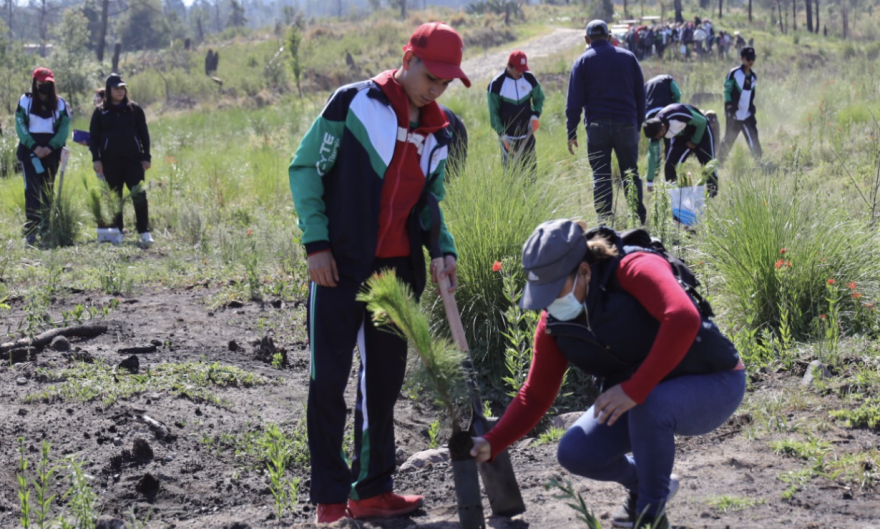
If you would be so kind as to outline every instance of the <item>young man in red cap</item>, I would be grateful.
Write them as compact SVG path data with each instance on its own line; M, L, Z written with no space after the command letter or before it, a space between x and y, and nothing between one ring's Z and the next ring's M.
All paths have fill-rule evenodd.
M405 47L401 68L380 73L375 78L339 88L332 96L299 145L289 169L290 184L307 255L311 283L307 316L311 358L307 419L311 467L310 501L317 504L317 522L332 522L345 517L361 518L402 516L423 506L422 496L400 496L392 492L396 455L393 426L393 409L404 380L408 345L400 336L374 328L371 313L355 297L367 279L376 272L391 268L419 296L427 283L422 245L431 222L425 199L430 192L442 200L445 194L444 173L451 136L447 129L448 121L436 101L455 78L470 86L470 82L460 67L464 45L458 33L448 25L434 22L418 27ZM355 412L355 446L350 468L342 450L347 411L344 394L356 345L361 358ZM443 222L440 243L446 258L445 268L453 286L457 285L455 243Z
M536 144L534 134L539 126L539 119L543 108L544 94L540 85L535 77L529 70L526 54L518 50L511 53L506 68L488 85L488 101L491 126L499 136L505 168L512 157L521 166L524 171L534 176L537 168L535 149Z

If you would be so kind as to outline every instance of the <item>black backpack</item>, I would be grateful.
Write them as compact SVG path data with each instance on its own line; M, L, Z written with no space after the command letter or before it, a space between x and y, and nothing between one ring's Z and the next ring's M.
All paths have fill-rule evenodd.
M646 230L638 228L619 233L605 225L589 230L585 235L587 241L597 235L605 237L621 249L623 253L621 257L640 251L651 252L664 258L670 265L677 280L694 301L701 315L705 318L714 318L714 312L710 304L699 292L700 282L688 267L685 262L668 251L659 239L651 237Z

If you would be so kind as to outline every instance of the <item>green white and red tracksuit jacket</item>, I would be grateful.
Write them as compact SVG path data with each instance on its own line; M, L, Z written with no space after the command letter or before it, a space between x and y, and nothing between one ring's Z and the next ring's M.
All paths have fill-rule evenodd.
M445 195L445 168L451 136L447 129L447 118L435 101L421 108L420 124L413 128L409 122L409 100L402 87L394 78L395 69L381 73L373 79L341 87L332 96L301 142L289 167L289 180L304 245L309 255L331 250L341 274L364 282L372 272L375 258L410 257L423 263L422 244L426 243L426 232L430 226L430 215L423 199L431 192L441 201ZM453 238L442 221L440 245L445 255L456 255Z

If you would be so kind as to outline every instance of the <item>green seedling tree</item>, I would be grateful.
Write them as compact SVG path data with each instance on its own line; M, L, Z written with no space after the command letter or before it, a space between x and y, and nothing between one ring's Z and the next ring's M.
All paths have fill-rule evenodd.
M123 212L124 205L126 201L139 194L144 192L143 183L137 185L121 198L110 188L106 181L101 181L99 187L95 188L89 187L88 180L84 180L87 194L87 207L98 228L109 228L115 226L115 217Z
M358 300L367 303L367 307L373 314L373 320L379 325L407 339L412 347L418 352L422 365L419 375L424 381L424 387L428 388L448 414L454 437L462 432L459 413L455 404L466 395L465 375L461 366L466 354L461 352L447 339L432 336L426 315L422 313L409 288L400 282L393 271L386 271L370 278L367 282L367 290L358 295Z

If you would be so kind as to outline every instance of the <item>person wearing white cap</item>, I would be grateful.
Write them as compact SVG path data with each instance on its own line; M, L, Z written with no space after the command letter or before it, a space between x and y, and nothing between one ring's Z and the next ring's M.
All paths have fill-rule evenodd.
M621 483L628 491L625 506L611 517L616 527L669 529L665 506L679 486L673 471L676 435L702 435L718 428L736 411L744 395L746 383L744 367L735 348L677 280L668 261L654 250L624 242L622 236L607 227L587 230L584 222L561 219L540 224L523 246L522 261L527 282L520 304L524 309L540 310L529 377L496 426L483 437L474 438L473 457L485 462L530 431L551 407L570 364L602 380L600 396L559 441L557 459L571 473L592 479Z

